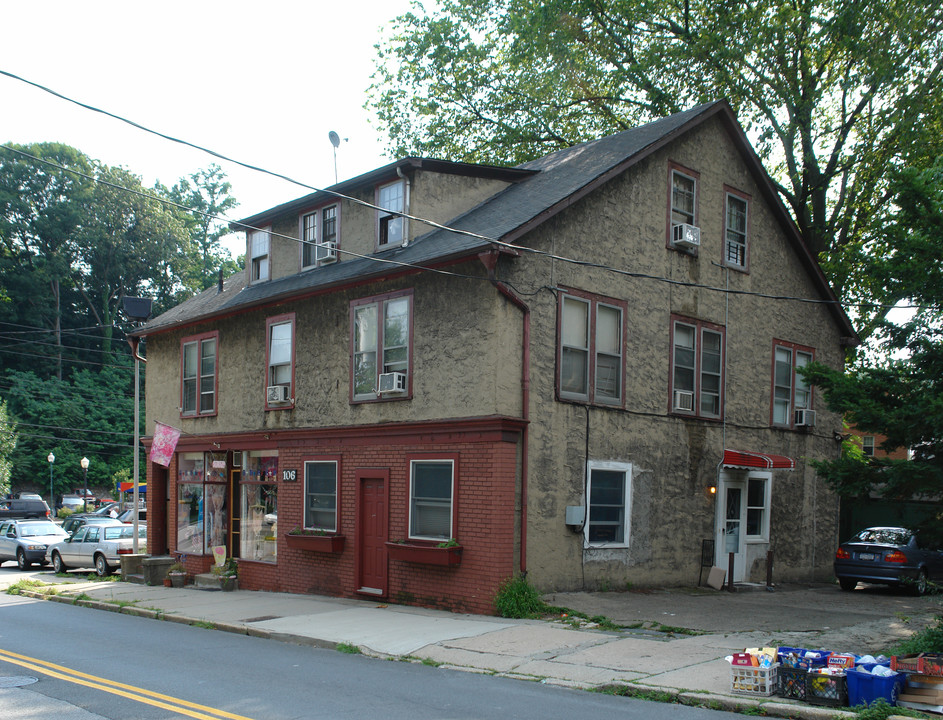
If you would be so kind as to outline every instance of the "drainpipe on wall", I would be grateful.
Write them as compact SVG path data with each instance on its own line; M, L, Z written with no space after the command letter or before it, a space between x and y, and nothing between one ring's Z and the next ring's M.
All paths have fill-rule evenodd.
M405 188L403 225L403 237L401 247L407 247L409 243L409 221L408 216L410 212L411 181L409 177L403 173L401 168L397 166L396 171L398 176L404 180Z
M522 360L522 418L525 422L522 432L521 471L520 570L522 574L526 572L527 512L528 504L528 432L530 376L529 372L530 354L530 307L512 290L496 278L495 271L500 251L493 249L478 256L488 271L489 280L495 288L513 304L521 309L523 317Z

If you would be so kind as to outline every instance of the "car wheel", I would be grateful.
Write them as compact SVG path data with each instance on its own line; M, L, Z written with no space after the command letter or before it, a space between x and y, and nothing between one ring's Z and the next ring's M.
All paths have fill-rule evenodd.
M52 561L54 572L58 574L65 572L67 568L63 562L59 553L53 553Z
M103 578L111 574L111 570L104 556L99 554L95 558L95 566L97 575Z
M857 581L853 579L847 578L839 578L839 582L840 586L843 591L851 591L855 589L857 585Z
M916 580L911 587L911 592L913 595L920 596L924 595L927 591L928 585L928 578L926 570L920 570Z
M31 567L32 563L26 558L25 553L22 549L18 549L16 559L19 570L27 570Z

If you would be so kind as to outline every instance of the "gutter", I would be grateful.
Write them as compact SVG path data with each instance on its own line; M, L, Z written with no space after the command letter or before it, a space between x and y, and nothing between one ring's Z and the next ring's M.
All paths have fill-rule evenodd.
M512 289L497 279L495 272L500 250L494 249L478 255L488 272L488 279L497 290L514 305L521 309L523 321L522 344L522 412L522 419L525 423L521 429L522 444L521 453L521 483L520 572L526 575L527 523L528 499L529 445L528 429L529 417L530 374L530 349L531 311L529 307Z

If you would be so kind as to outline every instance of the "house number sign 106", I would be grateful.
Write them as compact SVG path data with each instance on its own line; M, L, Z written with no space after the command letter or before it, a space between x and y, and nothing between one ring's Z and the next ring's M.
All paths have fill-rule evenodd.
M297 480L297 469L282 469L282 482L293 482Z

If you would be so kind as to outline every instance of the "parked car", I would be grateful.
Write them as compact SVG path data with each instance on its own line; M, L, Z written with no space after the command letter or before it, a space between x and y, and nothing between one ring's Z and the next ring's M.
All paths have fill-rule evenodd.
M34 562L45 566L47 545L59 542L68 535L55 523L47 519L23 519L21 520L9 520L0 522L0 565L7 560L16 560L19 570L28 570Z
M20 518L24 519L35 518L47 519L51 517L51 513L49 507L43 500L27 499L7 499L0 502L0 519L9 519Z
M854 590L858 582L872 583L903 587L918 595L926 593L929 582L943 578L943 554L938 547L925 541L913 530L900 527L871 527L861 531L850 540L841 544L836 553L834 564L834 571L842 590Z
M118 515L118 519L122 522L130 524L133 523L134 513L134 508L130 508ZM138 508L138 520L139 524L146 523L146 509Z
M103 577L108 575L120 565L120 555L133 553L134 527L120 523L115 525L102 525L90 524L79 528L73 536L50 545L46 553L46 560L52 563L55 572L60 573L72 568L95 568L96 574ZM146 526L140 526L138 530L138 538L146 541Z
M59 507L63 507L73 511L73 512L82 511L87 507L94 507L90 502L88 503L80 497L72 495L66 495L61 498Z
M86 525L122 525L121 521L115 518L95 516L90 514L71 515L62 522L62 529L66 531L68 535L72 535L80 528Z
M22 499L41 500L43 499L41 495L37 493L31 492L21 492L16 495L16 499Z

